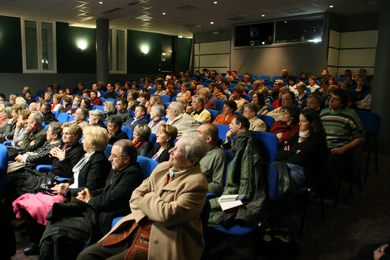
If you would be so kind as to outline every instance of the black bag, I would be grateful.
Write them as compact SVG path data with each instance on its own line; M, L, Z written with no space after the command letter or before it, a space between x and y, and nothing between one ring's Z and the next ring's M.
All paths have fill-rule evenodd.
M297 193L297 188L289 172L285 162L281 161L274 161L271 166L277 169L278 174L277 191L277 198L278 200L286 196Z

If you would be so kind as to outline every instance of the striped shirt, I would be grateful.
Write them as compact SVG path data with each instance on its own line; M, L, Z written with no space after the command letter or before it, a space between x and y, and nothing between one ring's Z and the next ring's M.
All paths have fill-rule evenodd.
M350 109L344 109L337 111L333 111L327 108L322 111L320 115L326 134L328 148L340 147L348 143L357 138L364 139L364 131L360 120L358 116L354 110Z

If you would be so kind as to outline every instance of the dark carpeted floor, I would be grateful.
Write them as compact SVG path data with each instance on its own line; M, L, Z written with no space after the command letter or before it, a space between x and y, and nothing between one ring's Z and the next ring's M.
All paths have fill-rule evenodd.
M321 220L320 209L320 203L311 202L308 209L307 219L302 237L288 243L274 237L270 242L264 242L264 232L247 237L238 239L226 236L212 236L217 242L215 246L208 254L207 259L295 259L295 255L299 253L298 259L304 260L309 259L349 259L357 255L360 249L366 245L378 243L389 240L390 220L389 216L390 202L390 162L384 157L379 157L379 174L373 174L373 161L372 159L368 180L364 192L359 193L355 191L350 196L349 185L343 183L340 195L339 205L335 207L331 205L325 205L325 221ZM22 249L29 244L26 234L22 231L17 231L17 254L11 259L38 259L38 257L25 257ZM295 215L293 228L295 228L299 215Z

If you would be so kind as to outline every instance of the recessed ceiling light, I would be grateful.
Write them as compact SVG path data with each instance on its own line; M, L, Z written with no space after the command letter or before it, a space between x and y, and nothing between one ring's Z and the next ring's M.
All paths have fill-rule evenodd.
M332 8L335 6L331 5L328 7Z
M218 1L213 1L213 4L216 4L214 5L218 4Z
M265 14L262 14L261 17L265 17Z
M98 3L101 5L104 3L101 1Z
M183 38L183 35L178 35L178 38Z
M161 14L165 16L167 14L164 12Z
M212 25L215 23L212 21L209 23Z

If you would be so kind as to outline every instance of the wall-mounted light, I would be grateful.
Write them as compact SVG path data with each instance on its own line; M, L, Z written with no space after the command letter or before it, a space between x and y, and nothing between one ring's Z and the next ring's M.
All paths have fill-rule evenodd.
M141 52L145 55L147 55L149 53L150 49L149 45L147 44L141 44L140 47L139 46Z
M78 39L76 42L77 47L82 51L85 51L87 49L88 45L88 43L86 39Z
M161 54L161 61L164 62L166 61L166 54L167 53L163 52Z

